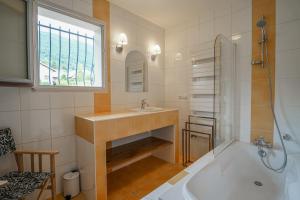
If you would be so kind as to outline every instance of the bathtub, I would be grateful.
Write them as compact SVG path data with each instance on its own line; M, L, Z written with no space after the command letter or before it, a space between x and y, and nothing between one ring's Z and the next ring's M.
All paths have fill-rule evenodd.
M289 156L288 165L286 169L283 173L276 173L268 169L263 166L257 153L257 149L254 145L238 142L234 142L221 153L211 162L205 167L193 175L183 184L182 191L183 199L188 200L300 200L300 185L299 180L300 172L299 168L300 156L296 155ZM279 151L272 151L272 158L273 164L280 164L282 158Z

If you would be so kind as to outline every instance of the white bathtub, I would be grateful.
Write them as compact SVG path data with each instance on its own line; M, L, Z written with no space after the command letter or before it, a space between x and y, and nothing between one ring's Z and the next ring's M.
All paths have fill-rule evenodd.
M180 180L174 185L166 183L142 199L145 200L300 200L300 154L288 155L288 165L285 171L280 174L273 172L263 166L257 153L257 147L253 145L239 142L234 142L214 159L212 152L210 152L184 170L187 175ZM280 165L282 161L282 154L278 151L272 151L271 156L272 164ZM262 182L263 186L258 186L253 183L256 181Z
M253 145L237 142L235 142L204 168L193 175L183 186L182 193L185 200L300 200L300 186L299 182L300 170L299 171L300 156L290 156L288 166L284 173L279 174L267 169L263 166L257 153L257 148ZM280 163L282 156L276 156L275 162ZM258 186L254 184L255 181L259 181L264 185ZM278 152L273 152L273 154L278 154Z

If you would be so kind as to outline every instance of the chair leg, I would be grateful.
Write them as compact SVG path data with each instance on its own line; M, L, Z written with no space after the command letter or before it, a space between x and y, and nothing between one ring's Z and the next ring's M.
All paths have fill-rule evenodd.
M41 188L38 196L37 199L38 200L41 198L42 194L45 189L46 188L47 188L49 180L49 178L46 180L45 180Z
M50 177L51 181L51 194L52 200L55 200L56 194L56 188L55 175L51 175L51 179Z

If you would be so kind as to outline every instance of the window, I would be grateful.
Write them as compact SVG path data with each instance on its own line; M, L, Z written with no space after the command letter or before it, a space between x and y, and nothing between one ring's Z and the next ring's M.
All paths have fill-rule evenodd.
M32 21L32 14L31 16L32 5L29 0L0 0L0 27L2 27L0 34L0 82L11 83L16 83L21 84L24 86L31 86L33 82L32 57L32 43L27 41L32 41Z
M38 9L37 30L38 37L38 76L37 78L39 87L81 87L104 88L104 80L103 31L103 25L96 20L85 17L74 15L74 13L70 13L45 6L39 6Z

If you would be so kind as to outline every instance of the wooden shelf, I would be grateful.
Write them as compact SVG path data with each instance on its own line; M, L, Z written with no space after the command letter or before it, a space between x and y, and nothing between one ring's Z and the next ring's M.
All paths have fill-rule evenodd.
M108 148L106 152L107 164L107 173L109 173L117 170L133 163L137 161L152 155L152 152L159 149L167 146L172 145L172 142L153 137L149 137L144 139L133 142L123 145L109 149Z

